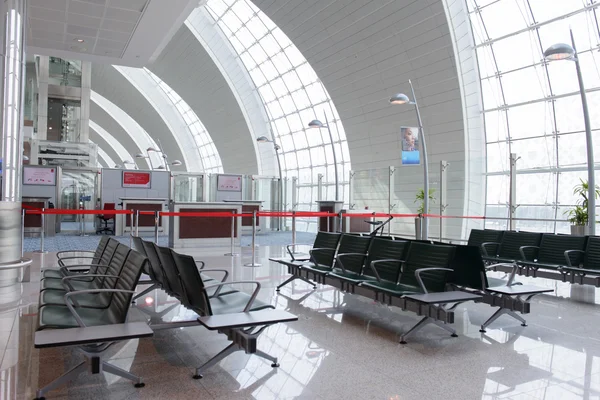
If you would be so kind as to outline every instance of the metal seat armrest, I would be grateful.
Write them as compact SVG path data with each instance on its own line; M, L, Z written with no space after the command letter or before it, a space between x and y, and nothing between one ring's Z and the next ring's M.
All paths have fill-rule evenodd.
M94 264L90 265L86 264L82 264L80 265L73 265L66 267L61 267L60 269L61 273L65 276L69 276L76 277L83 281L87 280L84 278L91 276L91 275L100 272L97 270L103 269L105 270L110 267L107 265ZM87 272L83 272L76 274L69 274L71 268L80 269L87 268ZM92 272L92 267L94 269ZM76 271L79 272L81 271Z
M76 257L75 256L71 257L63 257L59 259L58 260L58 265L61 266L66 266L65 262L63 261L68 260L98 260L98 258L97 257L89 256L80 256Z
M376 278L378 282L382 282L379 274L375 267L377 263L390 262L397 262L401 264L401 265L405 262L404 260L396 259L382 259L378 260L375 260L370 263L369 266L375 275Z
M298 246L311 246L311 244L288 244L287 246L286 244L286 249L292 260L295 260L294 256L294 252L289 248L294 248Z
M74 291L73 287L69 281L72 280L84 277L86 278L89 277L106 277L120 279L120 277L118 276L113 275L95 274L86 274L84 275L78 275L63 277L61 281L65 287L65 284L68 289L68 291Z
M201 269L202 273L215 272L222 272L223 276L220 282L223 283L227 280L229 273L227 270L221 269L204 269L206 270L202 270ZM223 287L219 287L215 292L212 297L218 297Z
M585 255L585 251L579 250L568 250L564 252L564 253L566 261L568 267L572 268L573 267L573 263L571 259L571 254L577 254L578 256L576 260L578 261L580 260L582 255ZM580 262L575 262L576 264L580 264Z
M313 256L315 252L332 252L335 254L336 249L326 248L314 248L310 250L309 249L310 260L316 265L318 264Z
M243 311L244 312L248 312L250 309L259 292L261 287L261 283L257 281L234 281L230 282L222 282L217 284L209 285L204 287L205 290L211 288L216 287L220 288L226 285L231 285L235 284L248 283L255 284L256 287L252 294Z
M487 247L488 246L494 245L495 247L495 249L493 253L495 255L497 255L498 249L500 245L500 243L498 242L485 242L480 245L480 247L482 252L484 256L489 257L490 257Z
M201 260L194 260L198 269L203 270L205 266L205 262Z
M363 253L340 253L342 254L337 254L336 258L337 264L338 262L340 266L344 273L346 273L346 270L341 259L341 258L349 256L361 256L364 258L363 259L367 257L367 255Z
M97 269L102 268L108 268L109 266L105 264L72 264L74 265L69 265L61 267L60 266L60 271L64 273L68 272L71 268L77 269L81 269L86 268L89 270L93 268Z
M60 251L56 253L57 260L63 258L62 254L71 253L88 253L95 254L95 251L91 250L68 250L64 251Z
M428 268L424 268L418 269L415 272L415 276L424 293L427 294L428 292L421 277L421 273L423 272L436 270L437 271L441 271L454 272L454 270L453 269L437 267L432 267Z
M81 294L106 293L128 293L135 294L135 291L124 290L118 289L90 289L88 290L72 291L65 294L64 298L67 306L70 311L80 327L87 327L83 321L76 311L72 301L71 297Z
M523 261L535 261L539 252L540 247L536 246L520 246L519 249L519 253L521 254L522 260ZM534 249L536 250L534 254L533 260L528 260L528 259L525 253L525 249Z

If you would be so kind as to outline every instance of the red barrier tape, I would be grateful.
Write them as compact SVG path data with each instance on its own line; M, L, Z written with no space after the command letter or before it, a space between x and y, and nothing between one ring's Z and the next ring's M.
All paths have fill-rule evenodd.
M482 220L487 218L483 216L444 216L432 214L424 214L423 216L430 218L455 219L480 219Z
M45 209L42 213L42 209L29 206L23 205L26 214L33 215L47 214L60 215L131 215L135 214L136 210L79 210L57 209ZM227 218L236 217L252 217L253 213L246 212L234 214L230 212L161 212L158 214L163 217L169 217L173 216L184 217L223 217ZM327 212L312 212L306 211L290 212L268 211L261 211L256 213L257 217L335 217L339 214ZM419 216L419 214L393 214L370 212L372 213L344 213L341 217L358 218L388 218L391 216L395 218L414 218ZM424 217L432 218L455 219L475 219L482 220L487 218L483 216L442 216L434 214L425 214ZM139 215L155 215L155 211L140 210Z
M230 212L172 212L161 212L160 215L163 216L169 216L192 217L245 217L252 216L252 214L234 214Z
M58 215L112 215L129 214L133 214L133 211L129 210L79 210L57 209L45 209L43 213L40 209L37 210L26 210L26 214L30 214L37 215L35 214Z

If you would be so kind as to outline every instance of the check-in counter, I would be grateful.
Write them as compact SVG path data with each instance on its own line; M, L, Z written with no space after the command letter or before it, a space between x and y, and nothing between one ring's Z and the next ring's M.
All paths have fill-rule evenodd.
M260 211L262 206L263 201L259 200L243 200L239 201L233 201L233 203L242 203L242 213L249 215L242 217L242 232L251 232L253 224L253 218L252 213L255 211ZM265 218L257 217L256 223L257 227L257 231L262 231L266 230L266 222ZM228 203L232 203L232 201L224 200L224 202Z
M168 211L168 199L164 198L143 198L121 197L122 207L123 210L156 211ZM133 216L129 215L117 215L115 221L116 235L120 236L131 231L132 221ZM154 215L140 215L138 223L140 232L154 232L155 226L155 219ZM160 232L164 233L168 232L168 218L159 217L158 226Z
M207 217L199 216L189 217L169 216L169 247L176 248L192 247L205 245L218 246L229 246L231 242L232 230L232 222L231 218L221 217ZM170 204L169 211L174 212L211 212L224 213L222 212L240 214L244 205L240 202L174 202ZM242 222L242 218L235 218L233 230L234 239L236 247L240 245Z
M32 214L26 213L24 221L24 237L39 237L42 230L42 214ZM48 209L50 197L32 197L22 196L22 203L26 208L31 207L35 209ZM44 215L44 234L46 237L51 236L55 236L56 230L56 215Z

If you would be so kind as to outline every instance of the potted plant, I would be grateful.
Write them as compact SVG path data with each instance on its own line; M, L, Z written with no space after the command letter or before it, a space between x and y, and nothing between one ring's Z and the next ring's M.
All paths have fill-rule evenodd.
M580 179L580 183L573 187L573 194L579 197L574 207L566 211L565 213L568 217L569 222L571 222L571 234L581 236L589 234L588 217L588 182ZM600 188L596 185L595 194L596 199L600 196Z
M414 203L420 202L417 211L418 214L423 214L425 213L424 206L424 189L422 188L420 189L419 189L415 197ZM433 188L429 189L429 198L430 202L435 203L436 199L434 195L435 194L435 190L436 189Z
M423 219L421 218L422 214L425 214L425 207L424 202L425 196L423 187L416 192L414 203L419 202L419 206L417 210L419 216L415 218L415 237L418 239L422 238L421 234L422 230L422 225ZM429 191L429 201L435 203L435 189L431 188ZM426 211L429 212L429 210Z

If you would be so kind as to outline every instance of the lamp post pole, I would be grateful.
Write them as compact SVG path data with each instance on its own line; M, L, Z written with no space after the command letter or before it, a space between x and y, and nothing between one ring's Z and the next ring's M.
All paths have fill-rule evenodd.
M334 163L335 185L335 200L339 202L339 189L338 166L337 159L334 142L332 134L329 123L327 117L325 110L324 113L325 122L329 135L332 148L333 158Z
M278 167L279 178L278 203L278 207L280 212L284 212L283 207L283 185L282 172L279 153L280 147L275 141L275 139L272 132L274 150L275 150ZM277 223L278 230L281 231L283 227L282 224L282 219L283 218L279 217Z
M587 100L578 55L572 30L570 30L571 41L574 52L574 59L576 68L580 91L585 128L587 153L588 173L588 204L587 204L589 232L590 235L595 235L596 210L595 187L596 189L595 178L595 166L593 148L593 141Z
M428 159L426 141L423 125L417 101L413 85L409 78L409 84L411 88L413 103L414 104L421 137L421 149L423 154L424 188L424 214L427 215L429 211L429 176ZM428 217L424 216L423 219L423 225L421 231L422 240L428 240Z

